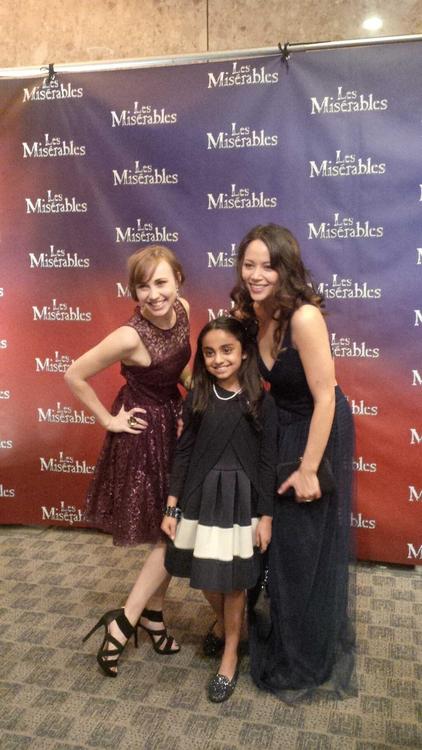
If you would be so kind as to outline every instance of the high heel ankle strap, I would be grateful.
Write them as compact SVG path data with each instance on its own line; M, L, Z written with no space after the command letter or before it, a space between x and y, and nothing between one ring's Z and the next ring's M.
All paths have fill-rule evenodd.
M116 623L121 631L125 636L128 640L132 635L135 629L134 627L127 618L123 610L122 610L120 614L116 618Z
M153 622L163 622L163 612L161 611L149 610L151 609L144 608L140 616L148 619Z

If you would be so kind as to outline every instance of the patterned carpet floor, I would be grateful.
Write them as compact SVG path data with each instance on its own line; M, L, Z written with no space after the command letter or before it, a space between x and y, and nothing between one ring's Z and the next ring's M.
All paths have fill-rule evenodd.
M201 655L201 640L212 621L212 614L201 593L190 589L184 581L174 580L169 590L165 619L182 646L180 653L170 657L156 655L144 633L138 651L130 643L120 662L118 679L104 678L94 658L102 639L99 632L83 645L81 639L104 611L121 606L147 551L147 546L127 549L114 547L109 536L91 530L0 526L1 623L0 750L80 750L84 748L123 750L243 750L383 750L387 748L413 749L422 747L421 649L422 645L422 569L358 563L356 576L359 696L339 702L322 698L290 707L255 688L249 676L247 656L242 659L241 673L235 693L227 703L218 705L208 702L204 687L217 665Z

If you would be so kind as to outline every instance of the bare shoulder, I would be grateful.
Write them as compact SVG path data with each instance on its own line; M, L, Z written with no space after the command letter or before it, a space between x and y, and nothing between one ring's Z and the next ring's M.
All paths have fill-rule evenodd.
M317 306L309 304L304 304L294 312L291 318L292 333L298 333L326 328L325 321L320 309Z
M110 333L97 344L79 357L69 368L69 372L75 374L85 379L94 375L117 361L130 357L139 345L140 340L135 330L128 326L121 326Z
M139 335L134 328L128 325L123 325L110 333L102 342L107 348L109 347L115 349L123 354L131 352L139 345L140 341Z
M294 312L291 319L293 324L299 325L303 324L305 325L311 323L315 321L323 321L324 319L320 309L316 305L310 304L303 304Z
M303 305L294 312L291 319L291 330L293 346L301 351L315 345L319 346L324 342L325 347L328 341L328 330L323 315L318 307L310 304Z
M179 300L182 305L184 308L189 318L190 311L190 307L188 302L185 298L179 297Z

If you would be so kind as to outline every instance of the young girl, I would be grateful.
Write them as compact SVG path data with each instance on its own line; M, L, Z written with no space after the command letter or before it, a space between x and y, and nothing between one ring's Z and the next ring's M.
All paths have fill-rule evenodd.
M224 638L224 650L218 673L211 678L208 687L210 701L220 702L229 698L235 688L238 676L238 648L245 602L245 590L256 583L260 568L259 551L264 553L270 541L275 485L276 411L271 397L263 391L257 365L254 342L244 325L236 319L227 317L214 319L204 327L199 335L193 373L194 387L187 397L184 412L184 430L178 442L170 483L170 494L161 529L171 538L166 557L166 568L172 575L189 577L191 586L202 590L217 615L217 626Z

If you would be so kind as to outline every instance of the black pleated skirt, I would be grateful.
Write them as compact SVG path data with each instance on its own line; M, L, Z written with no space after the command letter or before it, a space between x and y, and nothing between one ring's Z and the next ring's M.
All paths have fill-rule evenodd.
M232 448L229 444L221 459L207 475L203 483L188 497L182 500L183 514L178 524L175 541L168 543L165 562L166 570L173 575L190 578L190 585L194 588L225 593L249 588L255 585L259 574L259 552L256 547L255 537L257 522L255 493L249 479L240 464Z

